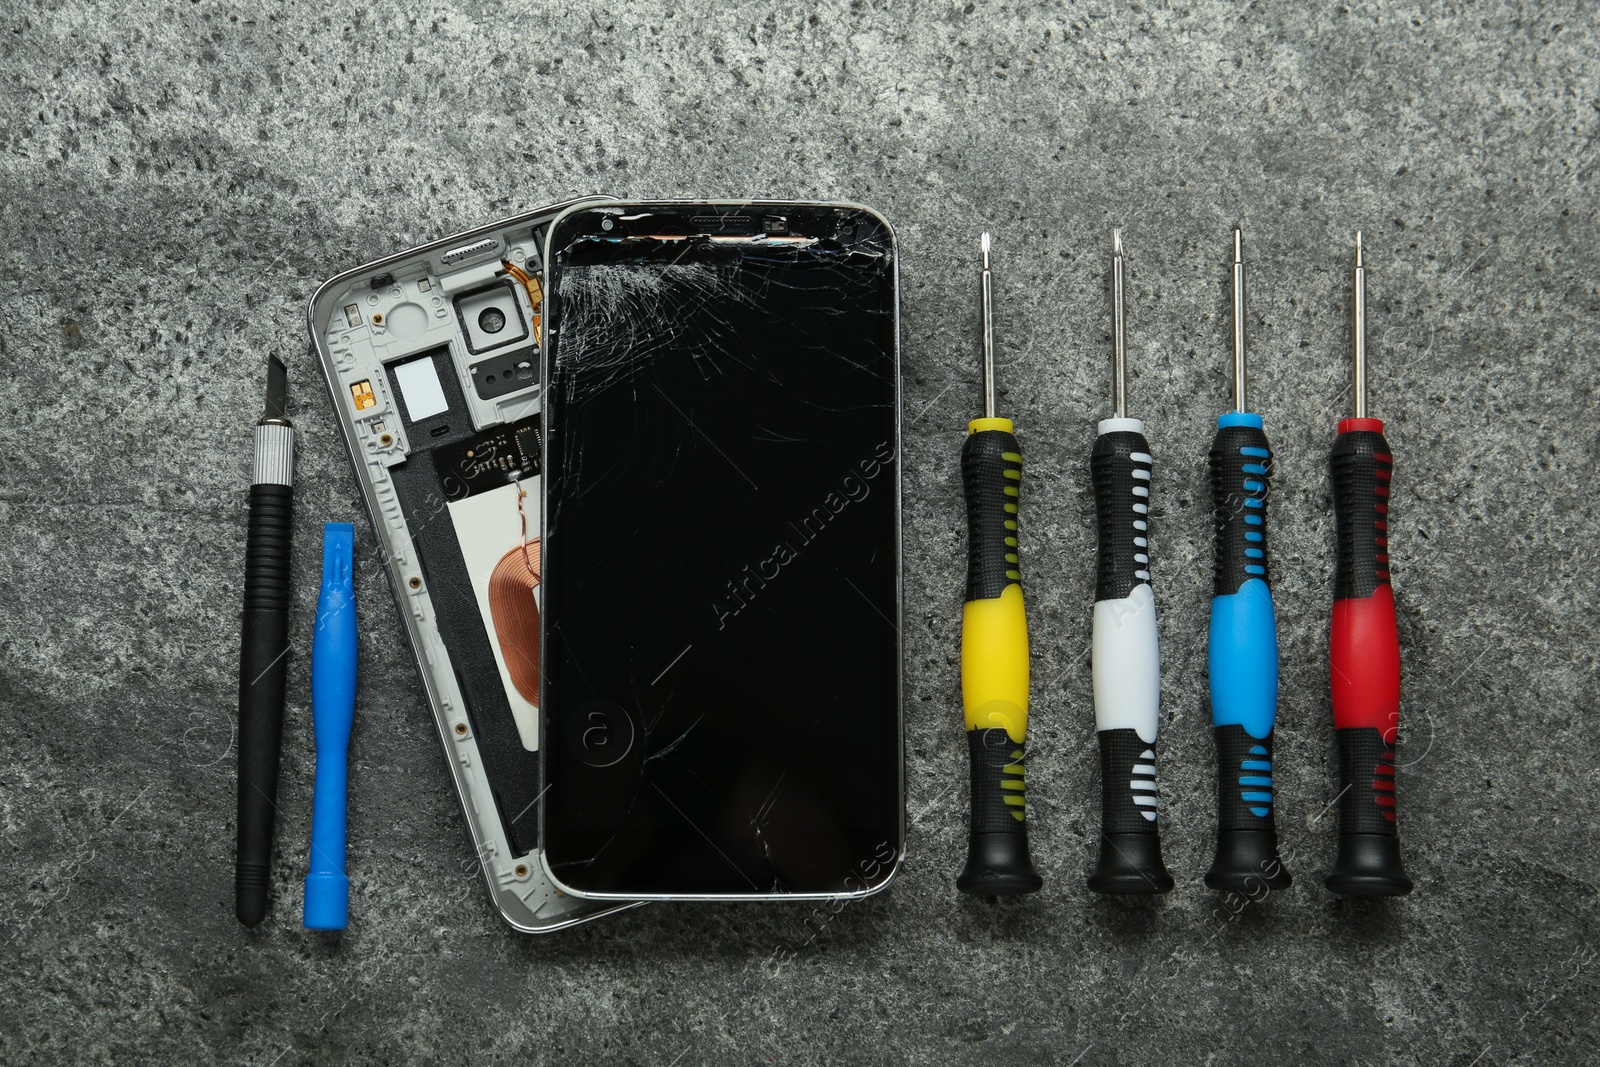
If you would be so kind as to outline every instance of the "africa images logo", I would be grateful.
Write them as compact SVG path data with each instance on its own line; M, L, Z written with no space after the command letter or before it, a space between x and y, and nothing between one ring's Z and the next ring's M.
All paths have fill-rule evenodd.
M776 543L768 556L753 566L746 563L737 576L725 582L725 598L713 600L710 605L717 618L719 630L726 628L727 621L742 612L770 582L778 577L782 569L798 557L802 549L817 539L829 525L852 504L863 502L870 496L874 482L895 459L894 442L885 441L878 445L872 457L859 461L855 470L841 479L838 488L827 493L819 504L797 522L790 521L789 526L797 535L795 541L783 540Z

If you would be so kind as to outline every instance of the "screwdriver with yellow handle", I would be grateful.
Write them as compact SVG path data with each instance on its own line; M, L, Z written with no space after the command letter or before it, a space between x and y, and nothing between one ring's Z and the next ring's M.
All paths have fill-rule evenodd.
M971 810L968 860L956 883L961 892L981 896L1012 895L1039 891L1043 881L1033 868L1027 841L1024 770L1029 684L1029 644L1020 576L1018 523L1022 459L1012 420L996 417L990 234L982 233L981 293L984 417L970 421L962 458L968 533L968 573L962 627L962 695L970 756Z

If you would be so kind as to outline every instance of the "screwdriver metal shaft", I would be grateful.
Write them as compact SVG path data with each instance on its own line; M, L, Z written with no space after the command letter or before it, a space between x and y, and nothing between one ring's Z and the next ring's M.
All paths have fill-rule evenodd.
M1111 260L1113 380L1113 417L1119 419L1126 418L1126 357L1124 303L1124 256L1120 227L1113 230L1113 251Z
M997 409L993 332L993 313L992 274L990 266L991 236L985 231L980 238L981 256L981 325L982 347L982 380L984 400L984 418L995 418Z
M1246 365L1246 287L1245 269L1242 252L1242 228L1236 227L1234 233L1233 282L1232 286L1233 310L1234 395L1235 399L1234 410L1240 412L1248 412L1246 389L1247 370Z
M1353 378L1353 418L1367 418L1366 279L1361 232L1357 231L1355 238L1355 259L1353 271L1352 332Z

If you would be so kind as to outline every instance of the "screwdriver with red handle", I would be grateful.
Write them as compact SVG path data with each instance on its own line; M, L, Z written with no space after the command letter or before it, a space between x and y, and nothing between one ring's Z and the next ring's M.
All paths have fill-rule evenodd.
M1360 232L1357 236L1353 283L1352 345L1354 376L1353 417L1341 420L1330 460L1338 538L1330 648L1333 718L1339 758L1339 835L1334 869L1325 882L1330 891L1346 896L1385 897L1406 895L1414 886L1402 867L1396 823L1395 752L1399 723L1400 661L1389 552L1392 453L1384 437L1382 420L1367 417L1365 269Z

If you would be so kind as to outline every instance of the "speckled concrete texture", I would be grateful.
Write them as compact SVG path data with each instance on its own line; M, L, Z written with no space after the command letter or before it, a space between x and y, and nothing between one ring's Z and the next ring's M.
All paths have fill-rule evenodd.
M1600 317L1596 184L1600 42L1589 4L867 3L524 5L488 3L15 3L0 15L0 1062L313 1063L1536 1064L1600 1060L1596 827L1600 750L1595 665ZM289 362L300 436L297 635L308 648L320 522L363 514L304 333L304 304L318 281L356 263L532 206L590 193L853 198L879 206L899 227L904 289L909 858L889 892L853 906L654 906L546 939L516 936L490 910L387 589L363 572L363 687L352 757L352 929L336 940L298 928L312 777L305 654L292 666L274 915L254 932L232 919L233 715L249 427L259 410L266 352ZM1393 547L1405 676L1401 831L1417 891L1403 902L1341 902L1322 888L1335 837L1325 633L1331 592L1328 444L1347 403L1348 259L1358 226L1369 244L1374 400L1398 455ZM1254 396L1279 454L1272 558L1284 654L1279 759L1281 832L1295 887L1243 905L1203 889L1215 818L1204 642L1211 548L1205 457L1215 413L1228 406L1228 229L1238 219L1248 233ZM963 549L957 451L977 402L973 259L981 226L995 232L1002 398L1029 456L1023 532L1036 674L1030 797L1043 893L1003 904L961 898L951 884L964 850L965 765L956 674ZM1101 901L1083 888L1099 828L1088 660L1094 516L1086 462L1095 419L1108 412L1106 258L1111 226L1126 228L1132 402L1157 453L1154 557L1164 656L1164 845L1179 887L1163 901Z

